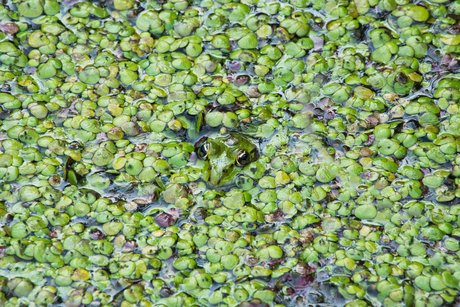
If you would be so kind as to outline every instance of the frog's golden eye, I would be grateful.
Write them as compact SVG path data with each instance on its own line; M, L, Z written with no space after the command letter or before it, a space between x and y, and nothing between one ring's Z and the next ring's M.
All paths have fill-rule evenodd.
M210 150L210 144L207 142L205 142L202 144L197 148L196 149L196 153L199 159L205 160L208 158Z
M235 161L237 166L244 166L250 163L251 161L251 159L249 153L248 154L247 150L241 149L243 150L239 150L236 156L236 160Z

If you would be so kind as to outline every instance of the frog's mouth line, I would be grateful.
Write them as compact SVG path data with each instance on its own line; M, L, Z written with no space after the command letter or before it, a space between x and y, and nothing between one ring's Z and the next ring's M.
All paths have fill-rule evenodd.
M217 184L218 186L221 182L223 178L222 175L219 179L219 182L218 180ZM224 170L221 172L225 173L224 172L226 173L228 171Z
M211 165L208 167L209 177L206 181L208 183L212 185L217 187L221 185L220 184L223 178L223 174L229 173L228 172L227 168L222 170L222 174L219 178L219 179L215 185L211 183L211 176L213 167ZM230 165L230 168L237 167L241 169L241 167L237 166L236 163L232 163L234 164Z
M259 156L259 151L257 147L255 148L253 148L249 153L251 157L251 162L249 164L254 162L258 160L260 155Z

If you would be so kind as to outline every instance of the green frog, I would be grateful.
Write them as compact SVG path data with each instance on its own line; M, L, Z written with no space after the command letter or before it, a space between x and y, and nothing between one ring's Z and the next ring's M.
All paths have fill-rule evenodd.
M234 180L236 175L240 173L243 167L257 160L259 156L257 145L252 142L250 137L241 134L233 133L225 136L211 137L206 137L199 140L195 145L195 152L198 158L197 166L202 169L202 178L213 186L221 186L231 184Z

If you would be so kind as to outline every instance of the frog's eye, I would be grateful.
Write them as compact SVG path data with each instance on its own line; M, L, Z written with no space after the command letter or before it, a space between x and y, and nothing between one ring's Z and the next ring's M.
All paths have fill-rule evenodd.
M245 150L241 149L243 150L239 150L236 156L236 164L239 166L244 166L250 163L251 161L249 153Z
M196 153L199 159L205 160L208 157L210 149L210 144L207 142L205 142L199 146L196 150Z

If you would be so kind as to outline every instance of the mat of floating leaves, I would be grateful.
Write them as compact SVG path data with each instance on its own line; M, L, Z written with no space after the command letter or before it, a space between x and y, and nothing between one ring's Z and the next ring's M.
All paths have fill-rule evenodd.
M106 0L100 1L10 0L0 3L0 306L180 307L184 306L273 307L306 306L459 306L460 254L460 108L460 1L360 0L290 0L284 1L230 0Z

